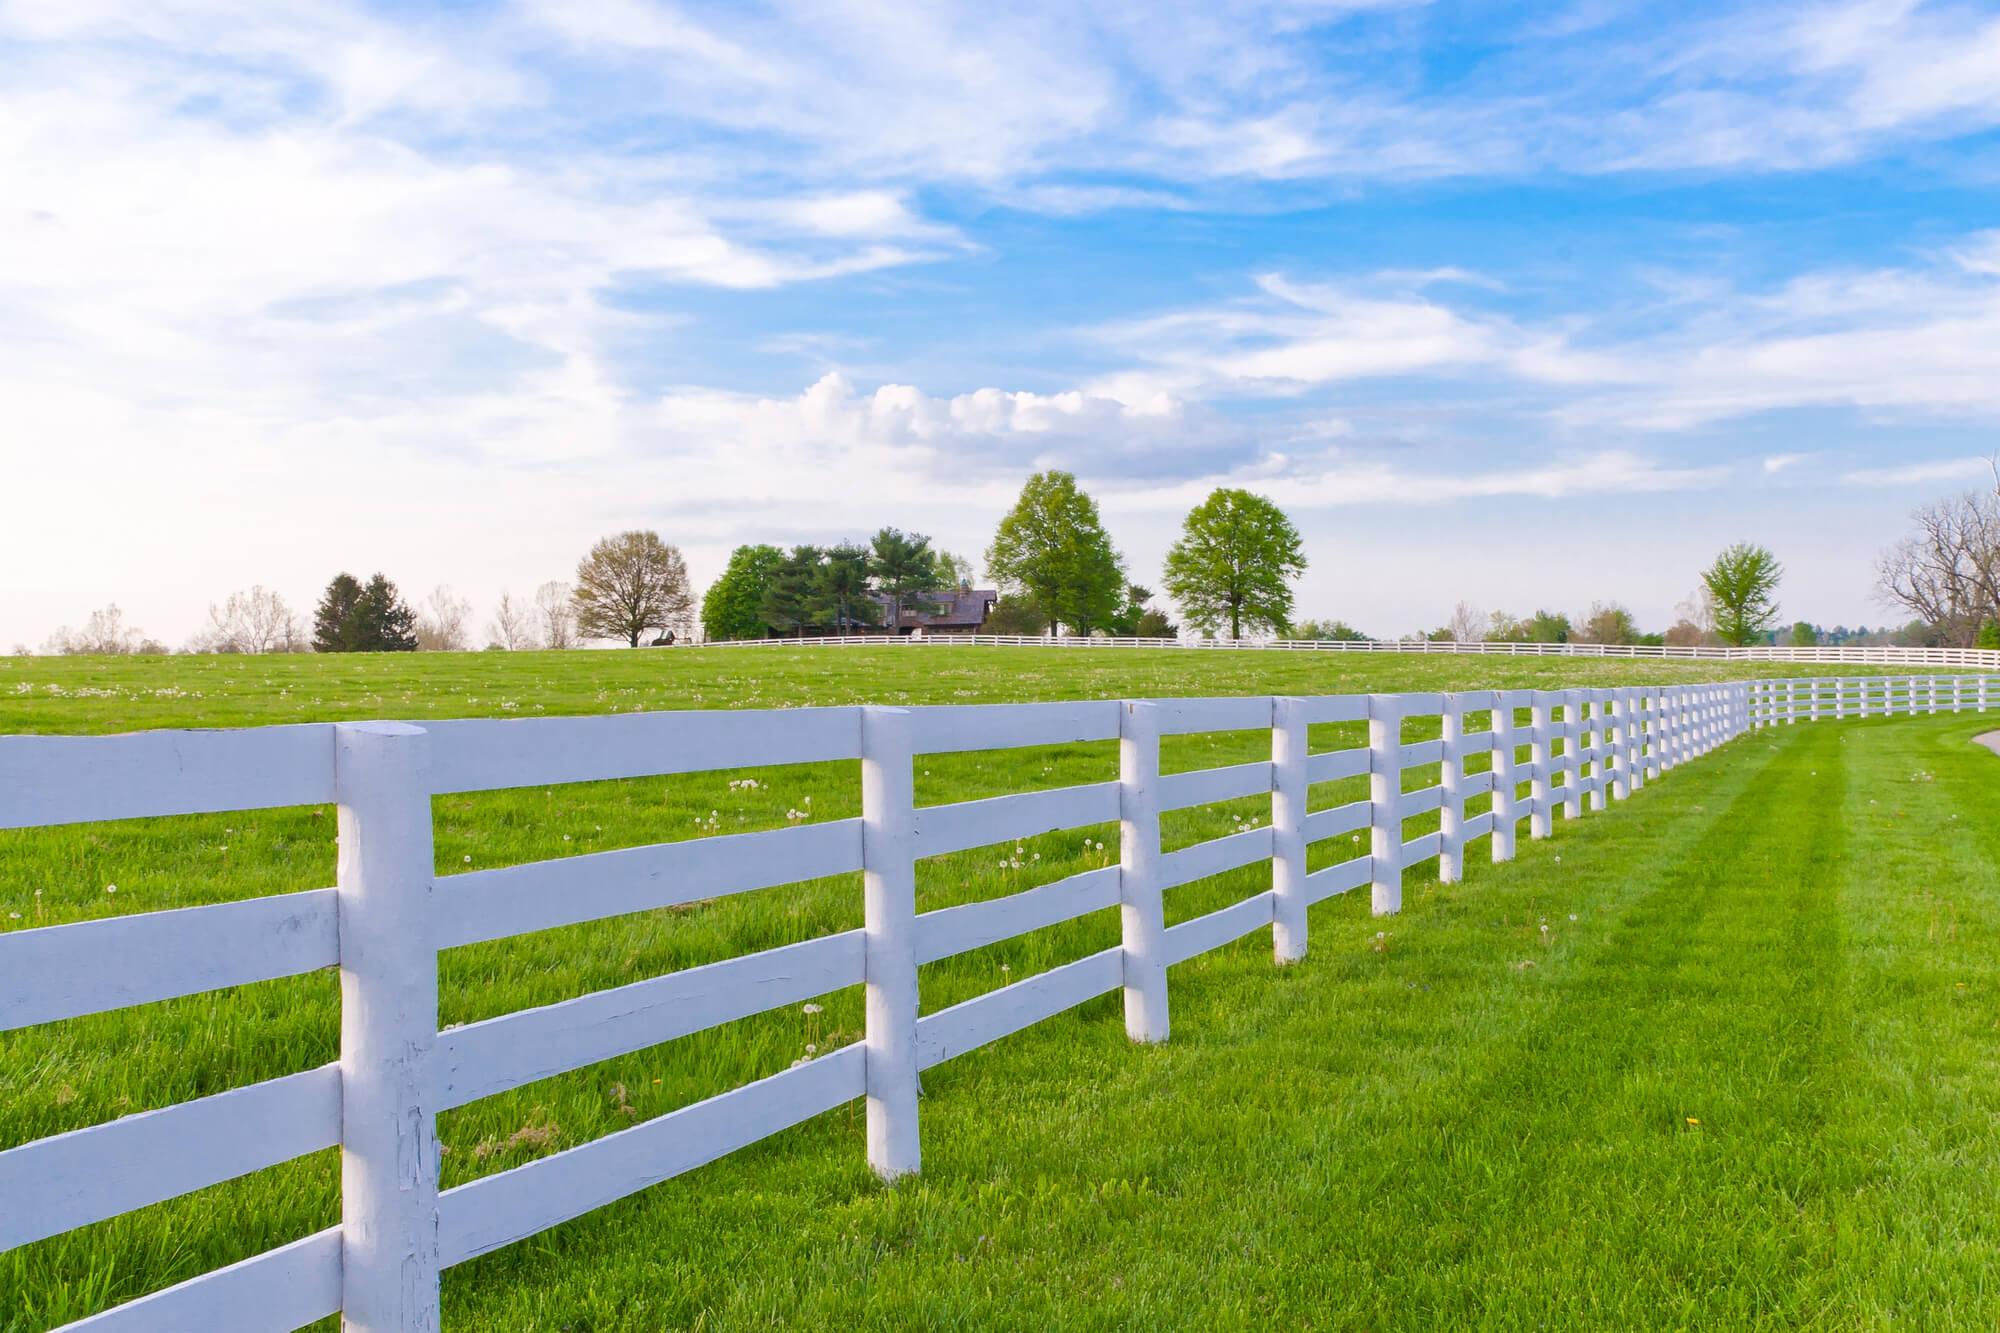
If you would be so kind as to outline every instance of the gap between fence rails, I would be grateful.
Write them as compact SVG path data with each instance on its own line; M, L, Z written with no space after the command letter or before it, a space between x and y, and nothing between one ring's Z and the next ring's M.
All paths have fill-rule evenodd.
M541 1231L852 1100L866 1100L866 1157L885 1180L921 1169L917 1072L1113 990L1122 990L1126 1032L1137 1043L1170 1038L1170 968L1268 926L1279 965L1307 956L1310 905L1367 884L1376 914L1399 911L1407 866L1436 856L1440 880L1462 878L1467 841L1486 835L1493 861L1510 859L1520 819L1536 838L1623 798L1749 729L1806 722L1989 709L1993 677L1884 676L1549 690L630 715L426 724L364 723L88 738L0 737L0 829L328 801L339 806L339 867L335 889L0 933L0 1031L338 964L343 1008L340 1062L0 1151L0 1249L11 1248L324 1148L342 1149L340 1225L78 1322L79 1329L280 1329L341 1312L349 1330L436 1330L440 1270ZM438 1110L852 984L865 987L865 1038L851 1047L532 1163L440 1192L435 1122ZM444 792L833 760L860 760L861 818L641 847L440 878L433 875L431 798ZM864 927L438 1032L436 955L442 947L857 870L863 877ZM1005 897L917 913L914 865L925 856L1115 819L1120 862ZM927 807L914 805L913 768L922 753L1115 740L1118 781ZM918 966L1115 906L1121 943L927 1016L919 1014ZM1162 812L1269 793L1270 824L1166 853L1159 838ZM1162 776L1162 737L1239 729L1271 731L1271 760ZM1269 861L1270 887L1204 916L1166 926L1165 895L1184 882ZM1309 847L1365 828L1369 852L1308 873ZM1368 799L1311 812L1312 784L1364 775ZM1365 722L1365 747L1310 753L1310 726ZM1439 740L1405 742L1404 719L1436 716ZM1405 840L1405 820L1436 811L1438 831ZM1435 769L1437 783L1404 791L1405 774ZM1487 713L1488 731L1465 732L1466 713ZM1468 819L1465 801L1482 794L1492 808ZM1485 753L1491 769L1468 774L1465 759Z

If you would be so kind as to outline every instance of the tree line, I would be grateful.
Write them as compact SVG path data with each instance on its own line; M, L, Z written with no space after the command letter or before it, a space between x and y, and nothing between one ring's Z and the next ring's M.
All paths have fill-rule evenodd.
M655 532L637 529L604 537L579 561L573 581L547 581L525 600L505 591L484 631L485 647L562 650L590 640L663 645L700 631L709 640L847 633L902 625L906 614L936 612L973 581L973 565L917 533L889 526L864 543L738 546L718 579L697 600L682 553ZM1915 512L1916 533L1885 550L1878 563L1877 596L1915 616L1907 625L1873 630L1782 621L1776 596L1784 569L1768 547L1742 541L1718 554L1665 630L1644 631L1620 602L1597 602L1579 616L1540 608L1525 617L1459 603L1447 624L1407 638L1623 645L1878 644L2000 647L2000 467L1993 487L1926 505ZM1049 470L1031 475L982 555L997 598L982 628L997 634L1061 633L1172 638L1180 633L1146 586L1132 580L1094 501L1068 472ZM1161 569L1161 586L1198 634L1335 640L1371 638L1341 619L1294 619L1293 584L1307 566L1299 531L1276 504L1247 490L1223 487L1189 511ZM257 585L210 606L208 624L186 651L224 653L467 650L477 645L472 606L444 586L413 606L384 573L332 578L307 624L275 592ZM166 646L130 626L115 604L52 636L43 650L58 653L167 652Z

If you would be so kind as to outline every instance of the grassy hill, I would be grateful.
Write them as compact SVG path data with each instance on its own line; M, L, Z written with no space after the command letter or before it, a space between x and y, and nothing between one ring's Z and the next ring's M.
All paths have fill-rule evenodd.
M1966 742L1985 720L1948 717L1793 728L1747 738L1536 844L1447 888L1410 873L1403 915L1382 923L1353 895L1314 908L1311 957L1279 973L1263 935L1174 969L1174 1041L1131 1048L1109 997L926 1074L923 1178L888 1190L864 1166L857 1106L445 1275L446 1326L485 1329L1266 1327L1885 1325L1991 1323L2000 979L2000 761ZM794 704L1495 687L1717 678L1726 667L1533 659L936 649L97 661L0 658L0 731L111 731L147 726ZM0 1035L0 1147L321 1063L337 1055L336 979L318 974ZM307 808L0 834L0 929L322 886L332 881L332 810ZM311 1232L336 1219L336 1163L330 1152L0 1256L0 1329L42 1329ZM608 1133L859 1037L859 991L820 997L821 1011L771 1013L478 1102L441 1119L448 1186ZM442 960L441 1020L461 1023L860 924L859 877L836 878L449 951ZM443 797L436 805L439 873L857 813L852 764ZM1017 891L1117 857L1115 830L1097 828L922 863L920 910ZM928 758L916 781L924 803L1114 776L1110 745ZM924 968L926 1012L1117 941L1113 911ZM1166 767L1204 767L1268 753L1261 733L1180 738ZM1256 866L1170 894L1169 920L1187 919L1264 886ZM1169 847L1269 815L1252 799L1170 816ZM1325 783L1315 806L1359 794ZM1358 740L1328 727L1315 749Z

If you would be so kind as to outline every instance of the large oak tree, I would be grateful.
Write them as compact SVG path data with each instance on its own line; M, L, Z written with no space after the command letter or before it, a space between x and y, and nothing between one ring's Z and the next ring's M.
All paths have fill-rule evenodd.
M1123 563L1103 526L1095 502L1079 489L1072 474L1051 470L1031 475L1013 509L1003 518L985 558L987 572L1007 592L1038 607L1053 635L1064 624L1077 633L1087 633L1108 623L1117 612L1125 585Z
M1241 638L1245 629L1282 632L1288 627L1294 602L1290 582L1307 567L1300 536L1288 517L1270 500L1241 489L1219 488L1186 516L1181 537L1167 552L1164 585L1191 624L1208 636L1226 621L1231 638Z
M648 630L686 630L694 602L684 559L677 548L662 541L655 531L633 530L600 539L578 566L572 597L578 633L585 638L622 639L635 648Z

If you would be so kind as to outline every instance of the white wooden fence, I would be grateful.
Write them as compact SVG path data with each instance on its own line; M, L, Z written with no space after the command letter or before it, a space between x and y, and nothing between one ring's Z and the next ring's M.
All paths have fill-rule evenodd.
M967 634L886 635L886 634L691 642L675 645L682 648L913 647L987 646L1092 649L1136 648L1294 652L1432 653L1513 656L1544 656L1733 662L1754 661L1801 664L1896 665L2000 671L2000 650L1853 645L1800 647L1763 645L1746 647L1633 645L1475 641L1150 638L1101 636L1028 636Z
M1310 905L1366 885L1376 914L1400 910L1405 869L1435 857L1441 879L1459 878L1472 840L1487 837L1494 861L1511 858L1520 820L1535 838L1757 725L1978 709L2000 700L1988 677L1874 677L1558 690L647 714L522 720L333 724L112 737L0 737L0 829L334 802L339 805L336 888L0 933L0 1031L338 966L343 1016L339 1062L0 1151L0 1251L335 1146L342 1148L340 1225L70 1325L89 1330L285 1330L340 1311L350 1330L436 1330L440 1271L574 1218L857 1098L865 1098L867 1160L887 1179L919 1169L918 1073L1112 990L1123 990L1126 1030L1136 1042L1169 1037L1169 968L1269 926L1278 963L1306 955ZM522 1166L439 1191L436 1114L540 1079L852 985L865 985L865 1040L713 1098ZM430 813L433 794L858 758L862 817L435 877ZM436 1017L439 949L858 870L863 874L864 927L441 1031ZM1121 861L1014 895L918 914L913 890L918 859L1116 819ZM913 804L912 763L923 754L1117 740L1118 780L923 808ZM921 1017L918 966L1115 906L1121 909L1122 943ZM1269 792L1271 823L1170 852L1160 844L1161 812ZM1162 735L1268 728L1271 760L1162 775ZM1218 911L1167 927L1163 895L1189 882L1269 860L1270 887ZM1308 873L1308 845L1365 829L1369 852ZM1309 753L1308 726L1366 722L1366 747ZM1310 811L1312 784L1367 776L1369 798ZM1404 742L1404 720L1439 717L1441 739ZM1404 820L1433 812L1440 828L1406 839ZM1491 771L1465 772L1465 757L1491 753ZM1490 794L1491 809L1468 818L1466 799ZM1490 729L1467 733L1466 715L1484 713ZM1409 771L1437 780L1405 792Z

